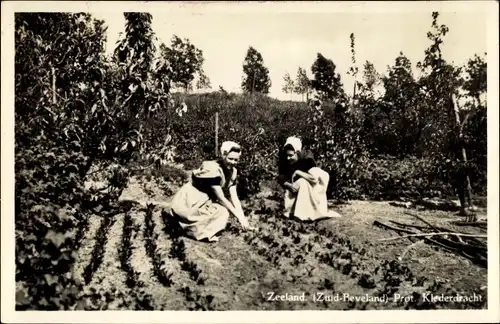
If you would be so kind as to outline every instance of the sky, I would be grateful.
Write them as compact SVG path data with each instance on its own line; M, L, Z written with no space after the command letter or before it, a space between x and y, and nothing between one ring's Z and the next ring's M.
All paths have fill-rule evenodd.
M159 40L169 46L173 35L189 39L195 46L203 51L204 61L203 69L211 81L212 88L216 90L221 86L229 92L241 92L242 64L248 48L252 46L262 54L265 66L268 68L272 84L269 96L284 100L300 98L282 92L283 77L287 71L294 79L299 66L305 68L311 78L311 68L318 52L334 62L345 88L348 93L352 92L353 79L347 73L351 64L350 33L354 33L357 64L361 72L364 61L368 60L373 63L378 72L384 73L401 51L408 57L414 66L424 58L424 51L431 44L426 35L432 25L431 9L426 10L399 12L332 12L256 11L222 11L206 10L203 5L193 10L155 10L150 12L153 16L152 28ZM487 14L483 11L467 11L440 12L438 23L449 27L449 33L445 36L442 48L444 59L460 66L476 54L483 55L487 50ZM105 20L107 27L107 52L112 52L120 33L124 31L125 20L122 11L100 11L91 13L97 18Z

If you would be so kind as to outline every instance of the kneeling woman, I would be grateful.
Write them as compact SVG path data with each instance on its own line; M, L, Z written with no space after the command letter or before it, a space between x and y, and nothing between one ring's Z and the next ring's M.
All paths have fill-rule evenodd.
M241 152L240 146L236 143L228 141L223 143L221 147L222 158L217 161L204 161L200 168L193 171L191 181L185 184L175 195L172 202L172 213L177 219L181 228L185 231L186 235L197 240L218 241L216 235L226 227L230 213L238 219L243 229L249 229L249 224L243 212L236 190L237 171L236 166L239 160ZM225 197L229 194L231 202Z
M329 180L329 174L315 165L316 164L312 152L302 150L302 143L300 139L296 137L289 137L286 142L280 156L279 174L279 182L285 190L285 197L284 202L285 206L284 217L294 217L304 221L313 221L321 219L340 216L334 212L328 210L326 192Z

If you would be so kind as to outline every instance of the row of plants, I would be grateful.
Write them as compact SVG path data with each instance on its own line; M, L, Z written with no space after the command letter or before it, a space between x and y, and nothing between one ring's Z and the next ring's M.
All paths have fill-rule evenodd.
M336 230L318 223L304 223L286 219L272 213L264 218L264 223L258 232L245 234L244 239L270 262L278 266L289 264L293 265L292 270L300 265L302 260L312 257L315 262L323 263L331 267L345 276L347 280L356 280L357 284L375 296L384 296L394 300L394 295L398 293L412 298L398 300L398 307L406 309L423 309L454 308L460 309L485 307L486 302L483 298L479 303L472 302L464 303L430 302L424 296L444 294L448 296L464 294L438 278L432 279L416 274L407 266L397 259L388 260L384 259L373 264L372 255L363 248L361 244L357 244L344 235L339 234ZM321 288L332 293L335 292L335 282L331 282L328 278L323 278L320 283ZM362 302L353 302L346 307L357 309L366 309L373 306ZM479 291L473 291L482 295Z
M162 209L161 216L164 226L164 233L168 236L171 241L170 249L168 252L168 257L179 262L180 264L180 269L186 273L195 286L204 286L207 278L206 276L202 274L202 271L194 259L187 256L185 239L182 235L183 232L180 228L177 222L173 219L171 214L164 209ZM188 284L177 290L184 295L186 300L186 307L190 310L200 310L204 311L211 310L217 310L217 302L212 294L204 294L198 289L192 289L190 285Z
M153 218L153 213L154 205L148 204L144 220L145 224L144 231L144 241L146 252L151 261L153 268L153 273L160 283L166 287L170 287L173 283L171 278L173 273L167 271L166 260L162 256L161 249L158 245L158 239L159 233L155 231L156 225Z

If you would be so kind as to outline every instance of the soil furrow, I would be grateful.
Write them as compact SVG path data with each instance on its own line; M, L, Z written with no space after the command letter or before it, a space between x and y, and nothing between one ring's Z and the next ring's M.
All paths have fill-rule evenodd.
M110 228L114 223L115 219L108 216L104 216L96 233L96 237L94 246L91 254L91 258L89 263L84 267L83 277L85 284L90 283L95 272L98 270L102 263L105 250L109 237L108 233Z
M96 239L101 228L98 217L91 217L74 270L81 274L99 250L103 250L102 262L86 289L88 300L92 300L85 309L226 310L309 310L388 309L479 308L486 303L436 303L432 305L421 301L422 292L467 294L473 291L465 285L462 290L438 278L439 271L418 266L418 253L427 253L426 257L445 257L467 270L458 269L468 278L485 276L483 271L445 254L425 246L415 248L408 252L404 261L395 258L408 244L377 244L377 239L393 235L372 226L374 217L379 217L379 211L388 220L402 220L396 212L375 204L362 218L363 203L353 202L351 206L339 210L345 217L308 224L280 217L277 211L250 208L247 212L257 230L244 232L233 216L218 242L199 242L183 236L166 212L162 212L163 205L156 203L145 208L137 206L126 215L119 215L117 223L111 226L109 240L103 249L97 242L102 242L102 234ZM412 296L416 300L386 303L346 300L344 294L350 297L392 295ZM307 301L270 301L266 298L271 294L305 294ZM340 296L340 300L313 300L313 296ZM478 294L486 295L486 286L474 290ZM165 201L148 195L147 201ZM115 265L110 265L105 261L115 258ZM440 259L440 269L447 267Z
M160 212L155 212L153 219L155 223L161 218L163 229L162 235L159 235L159 245L168 247L168 258L172 261L170 262L173 275L171 279L180 289L175 288L184 296L187 309L192 310L213 310L219 307L212 293L204 293L204 289L206 277L202 276L196 260L187 257L186 244L190 239L181 236L178 228L164 209ZM167 239L162 241L162 237Z
M168 271L168 267L165 259L165 255L162 255L162 248L158 246L158 239L161 234L156 223L153 218L153 209L151 205L146 212L143 229L144 229L144 245L145 251L152 265L152 271L156 280L166 287L172 286L171 278L172 273Z
M72 270L74 277L82 281L83 283L83 275L85 267L90 263L92 256L92 252L96 242L97 231L100 229L101 221L103 221L102 217L93 215L89 217L87 229L85 232L79 248L76 260Z
M113 223L107 235L107 243L104 248L103 261L101 265L94 275L91 282L85 286L84 295L87 300L87 305L86 309L103 310L113 310L134 307L134 303L129 297L130 291L125 284L125 277L120 267L118 252L121 244L124 215L115 215Z
M168 294L169 290L158 282L154 276L152 264L145 247L145 243L152 238L150 232L145 233L146 229L146 212L142 211L134 211L132 218L135 230L131 244L132 252L130 258L130 265L137 275L135 284L139 289L140 292L147 292L149 296L144 296L141 298L151 298L150 302L153 309L169 309L164 306L169 301L165 298Z

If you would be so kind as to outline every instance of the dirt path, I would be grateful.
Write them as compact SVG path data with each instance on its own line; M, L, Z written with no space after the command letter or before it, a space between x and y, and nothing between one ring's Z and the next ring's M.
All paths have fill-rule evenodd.
M248 208L253 209L251 222L259 228L254 232L241 233L237 224L231 221L218 243L204 243L177 236L172 231L165 209L169 201L154 182L144 184L134 178L122 198L140 203L127 213L109 217L91 216L82 243L74 270L86 283L84 295L89 297L85 309L220 310L364 309L447 308L483 308L486 304L487 270L461 257L421 244L407 251L403 259L398 259L412 242L403 240L381 243L379 239L395 236L394 232L373 226L374 220L393 220L408 223L418 223L412 217L404 214L404 208L391 206L387 203L353 201L346 205L335 208L343 217L312 224L303 224L281 218L276 211L277 204L269 203L273 208L260 208L262 201L252 201ZM470 295L475 293L482 295L482 301L473 303L428 303L423 298L425 292ZM449 213L431 212L418 212L436 225L446 223L455 216ZM271 295L305 295L306 301L269 301ZM92 292L102 293L103 300L92 300ZM353 300L357 296L368 296L379 300ZM321 296L337 297L338 300L321 300ZM395 300L398 294L409 298L404 301ZM388 302L379 301L384 295Z

